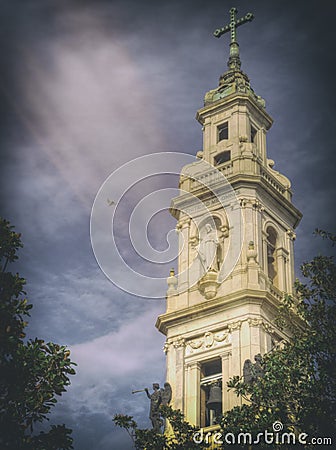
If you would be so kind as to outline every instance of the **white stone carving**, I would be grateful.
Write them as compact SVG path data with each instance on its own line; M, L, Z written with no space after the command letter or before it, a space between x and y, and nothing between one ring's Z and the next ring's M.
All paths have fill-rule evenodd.
M173 341L173 344L174 348L184 347L185 345L185 339L182 337L181 337L177 338L177 339Z
M192 340L187 342L187 353L191 354L196 351L200 351L224 344L227 340L229 334L228 331L222 331L214 333L209 331L205 332L203 336L196 340Z
M233 331L238 330L240 329L242 324L242 320L238 320L240 321L233 322L228 325L229 332L231 333Z

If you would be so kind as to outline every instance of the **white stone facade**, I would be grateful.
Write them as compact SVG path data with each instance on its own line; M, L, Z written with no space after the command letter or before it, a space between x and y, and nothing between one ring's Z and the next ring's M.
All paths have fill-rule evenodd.
M190 173L197 173L199 167L198 163L182 169L180 181L181 195L172 200L171 212L177 220L177 228L180 233L180 249L177 274L172 273L168 280L167 307L165 313L158 318L156 326L167 338L165 348L167 359L167 381L171 384L173 395L172 406L183 411L188 421L198 426L208 426L210 421L206 405L211 383L219 382L222 389L222 410L230 409L239 402L235 394L226 390L226 380L235 375L242 375L244 361L269 351L286 336L274 326L274 320L284 292L291 293L294 279L293 242L295 238L294 230L302 217L291 201L290 180L273 169L274 162L267 159L266 134L272 124L272 120L251 89L239 92L231 89L230 94L211 102L197 112L197 119L203 127L203 150L197 154L200 161L205 161L214 167L203 169L194 180ZM235 198L228 194L221 182L222 173L233 188ZM240 214L243 227L239 231L231 218L233 214ZM238 254L232 243L238 232L241 246ZM210 265L205 254L209 249L213 249L214 258ZM224 192L220 201L209 186L216 186L217 192ZM212 227L206 225L211 217ZM211 237L215 228L216 238Z

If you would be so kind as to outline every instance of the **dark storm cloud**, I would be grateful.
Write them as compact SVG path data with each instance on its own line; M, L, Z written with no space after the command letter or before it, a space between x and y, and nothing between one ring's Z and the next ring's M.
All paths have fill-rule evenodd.
M121 292L102 275L94 259L89 240L89 213L97 190L106 177L121 164L137 156L158 151L182 151L193 154L201 148L201 127L194 119L196 110L202 106L204 93L217 86L219 75L225 70L228 51L227 36L218 40L212 37L212 30L228 22L228 9L233 5L227 1L66 1L2 1L0 34L1 89L0 96L3 212L23 234L25 247L21 253L20 271L28 280L28 292L34 308L29 330L31 334L71 345L74 360L79 361L78 372L69 391L55 411L55 419L73 426L77 450L129 449L128 437L112 427L111 416L118 411L132 414L147 427L148 404L145 397L131 397L130 390L164 380L164 356L161 350L163 339L154 328L155 317L163 310L163 303L137 299ZM335 146L334 142L335 104L333 73L335 54L333 50L335 5L329 2L257 1L237 0L236 5L242 15L251 10L255 15L254 22L238 29L243 68L256 92L267 100L267 109L275 121L268 135L268 156L276 161L275 168L289 177L293 183L294 202L304 214L296 244L296 263L315 254L318 246L310 234L316 226L333 230ZM157 242L163 237L159 234L152 239Z

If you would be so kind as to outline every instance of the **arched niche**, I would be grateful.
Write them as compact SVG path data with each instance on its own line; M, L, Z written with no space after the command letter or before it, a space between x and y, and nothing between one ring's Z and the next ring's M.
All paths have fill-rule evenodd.
M218 214L213 214L198 221L197 223L193 221L191 228L191 236L190 240L192 255L192 260L199 259L202 264L203 268L219 271L223 262L225 255L225 246L224 241L228 234L228 230L226 218ZM216 241L216 254L211 265L206 263L205 250L204 246L208 246L215 245L213 239ZM211 234L212 235L211 239L213 243L211 245L208 238Z
M266 241L267 249L267 273L270 280L276 287L278 283L278 271L277 262L276 251L279 245L278 242L278 234L273 226L268 226L266 229L266 233L267 237Z

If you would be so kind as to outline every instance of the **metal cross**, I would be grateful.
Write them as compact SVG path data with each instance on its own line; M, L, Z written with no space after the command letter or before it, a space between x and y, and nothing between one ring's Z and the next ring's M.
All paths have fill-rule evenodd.
M243 17L237 20L236 16L238 11L235 7L234 7L230 9L230 24L225 26L225 27L217 29L213 33L215 37L219 38L220 37L225 33L230 31L231 37L231 43L237 43L236 36L236 28L241 25L247 22L252 21L254 17L252 13L248 13Z

